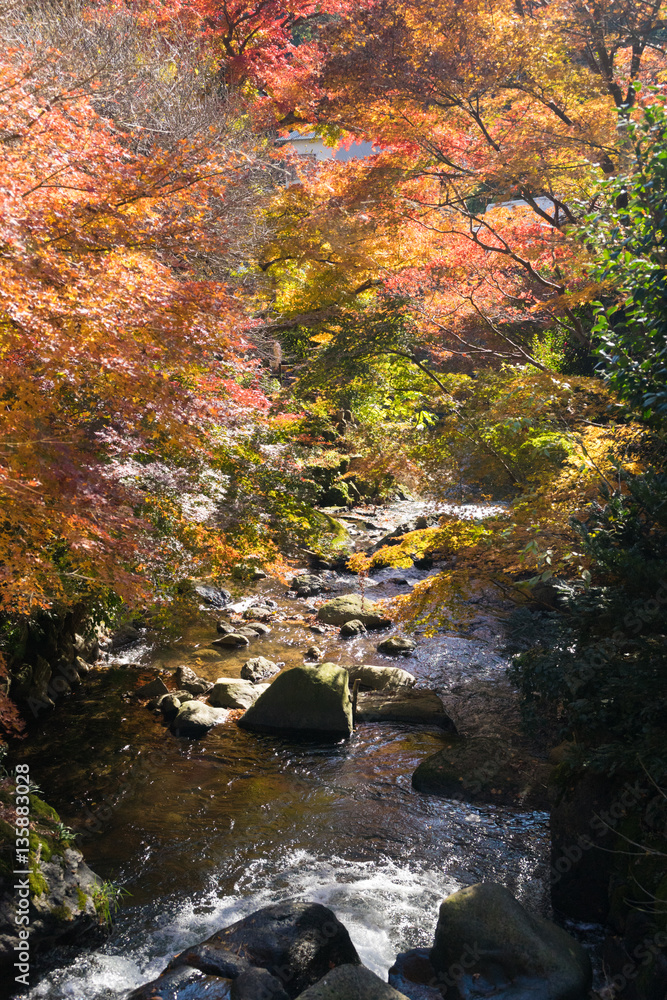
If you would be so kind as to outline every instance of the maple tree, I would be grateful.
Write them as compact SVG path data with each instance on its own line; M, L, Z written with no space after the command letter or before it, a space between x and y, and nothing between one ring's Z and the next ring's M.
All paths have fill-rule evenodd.
M554 326L585 356L590 347L590 301L597 291L588 274L589 258L575 231L597 199L599 179L627 162L629 150L617 120L635 103L637 81L658 82L665 67L662 39L664 4L657 2L613 2L591 5L569 2L516 3L509 0L483 0L457 5L443 0L439 3L375 3L322 30L325 55L298 112L325 135L371 139L380 151L364 163L352 166L330 163L315 173L303 171L301 190L278 199L277 213L284 225L267 254L265 266L277 276L283 325L293 318L312 327L376 283L408 299L436 359L473 358L491 364L494 355L521 364L537 332ZM290 99L279 78L274 85L274 100Z
M212 550L224 561L235 551L220 534L207 532L206 517L228 484L234 437L252 415L264 412L269 404L258 382L258 361L246 336L248 324L242 301L243 280L234 277L260 235L246 220L270 179L271 151L263 137L248 127L245 103L231 95L205 95L201 86L191 88L174 108L170 102L183 67L146 66L144 38L135 45L145 54L128 81L127 28L121 24L123 62L109 70L95 45L89 63L73 74L71 56L32 38L32 44L19 44L27 23L11 21L16 45L3 53L0 69L3 129L0 294L1 409L0 444L3 511L0 552L4 607L20 611L105 586L128 598L144 595L152 577L187 568L187 552Z

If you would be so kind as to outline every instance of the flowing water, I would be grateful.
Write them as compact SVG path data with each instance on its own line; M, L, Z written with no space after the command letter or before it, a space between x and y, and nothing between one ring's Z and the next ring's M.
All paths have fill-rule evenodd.
M171 668L186 661L205 677L237 676L246 658L261 655L292 665L303 662L304 649L316 642L334 662L392 662L376 653L377 635L341 642L335 634L315 635L294 616L307 616L316 602L285 597L285 588L266 582L259 589L277 604L271 635L253 641L251 649L212 652L216 615L187 629L170 644L160 647L146 641L95 674L80 691L59 706L56 717L40 725L23 754L47 798L60 810L64 821L85 834L82 845L87 863L103 878L120 882L129 893L110 938L99 949L77 953L62 947L49 957L51 968L29 994L30 998L112 1000L160 973L171 955L267 903L296 898L328 904L348 928L363 962L384 978L398 951L431 943L440 899L462 886L485 879L503 882L534 912L548 913L548 815L494 806L475 807L413 792L410 777L418 763L443 745L443 734L425 727L365 724L340 744L297 743L241 731L232 717L199 740L176 739L153 714L130 696L149 667ZM400 662L426 686L438 688L449 706L471 682L501 683L505 664L493 648L493 623L482 619L467 637L444 635L422 640L414 657ZM391 570L377 575L371 597L387 597L404 591L425 572ZM359 580L331 576L332 593L358 590ZM395 505L404 518L409 505ZM386 529L388 512L378 526Z

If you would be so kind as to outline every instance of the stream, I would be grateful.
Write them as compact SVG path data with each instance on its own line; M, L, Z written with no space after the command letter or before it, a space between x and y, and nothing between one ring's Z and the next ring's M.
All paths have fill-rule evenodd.
M303 663L307 646L320 645L326 660L400 665L417 676L419 685L436 689L463 733L517 728L514 700L504 676L506 662L497 651L501 631L490 609L478 608L464 634L419 635L416 653L398 661L375 651L379 640L401 629L341 640L335 631L319 636L308 629L308 617L323 598L360 591L358 577L328 572L326 594L301 601L270 579L248 588L234 606L241 612L253 601L275 601L273 630L241 651L210 647L221 612L211 611L169 643L159 644L148 634L141 643L113 656L46 720L40 721L21 753L47 798L59 811L65 824L85 833L81 845L87 863L101 877L121 884L128 892L109 938L94 951L61 946L42 959L44 976L27 996L46 1000L119 998L160 973L172 955L262 906L287 899L313 900L330 906L347 928L363 962L384 979L398 951L431 944L440 900L459 888L485 879L503 882L531 911L549 915L548 814L498 806L472 806L412 791L411 774L419 762L443 746L442 732L422 726L360 724L350 739L337 744L297 743L242 731L231 718L198 740L178 739L131 693L158 668L172 670L185 662L203 677L238 676L246 658L262 655L290 666ZM355 511L346 519L357 547L365 548L389 528L424 511L427 505L403 502L375 512ZM373 600L402 594L431 571L384 569L374 574L366 596ZM489 511L469 504L453 511L470 518Z

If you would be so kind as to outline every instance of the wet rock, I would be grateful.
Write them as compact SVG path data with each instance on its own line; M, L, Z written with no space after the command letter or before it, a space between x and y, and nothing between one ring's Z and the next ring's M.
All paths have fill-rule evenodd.
M160 697L154 705L161 711L166 721L169 721L175 717L183 704L194 699L194 695L185 690L179 690Z
M363 664L346 667L350 676L350 684L359 679L361 687L376 691L381 691L393 689L414 687L416 683L416 677L410 673L397 667L376 666Z
M279 675L268 688L237 723L243 728L264 732L288 732L305 735L312 734L325 738L349 737L352 731L352 710L347 671L333 663L326 663L320 666L297 666Z
M80 851L59 840L60 816L46 803L31 794L31 816L30 845L27 863L17 867L31 868L29 910L19 909L20 898L17 889L27 876L12 874L16 843L15 827L7 822L0 824L0 853L3 863L0 873L0 969L7 968L0 980L9 986L19 972L13 964L21 961L18 951L22 942L19 936L24 914L30 915L30 954L72 941L99 925L92 894L99 880L86 864Z
M324 655L323 650L319 647L314 645L307 648L305 655L305 658L315 660L321 660Z
M111 645L110 647L112 651L119 649L138 641L142 636L138 628L131 624L125 624L114 630L111 636Z
M260 633L253 627L249 625L241 627L237 629L237 634L245 636L249 639L255 639L259 637Z
M249 624L254 632L261 636L269 635L272 631L270 627L266 624L260 621L252 620Z
M177 736L190 737L198 737L202 736L215 725L224 721L227 717L227 711L206 705L193 699L180 707L170 726L172 733Z
M326 974L321 980L300 994L298 1000L407 1000L404 994L400 993L364 966L348 965L341 965Z
M273 676L279 672L279 668L275 662L264 657L260 656L247 660L242 666L240 674L243 679L249 681L255 685Z
M250 640L249 640L248 636L240 634L238 631L224 634L219 638L212 641L213 646L231 647L249 645Z
M378 605L358 595L349 594L341 596L328 601L319 608L317 615L318 620L326 624L341 626L354 619L361 621L369 629L377 629L390 626L391 622Z
M548 763L531 759L524 751L511 747L507 742L497 738L480 736L452 740L449 745L421 762L413 773L411 786L420 792L473 803L492 803L504 805L520 805L527 808L548 809L548 780L550 769Z
M257 622L269 621L275 614L274 609L268 606L260 605L248 608L242 616L253 625Z
M75 634L73 639L74 649L77 655L83 659L87 663L94 663L97 659L99 655L99 642L97 637L85 638L79 634Z
M434 692L428 690L404 688L398 691L360 693L358 697L356 717L357 722L395 722L436 726L450 732L457 732L454 724L446 713L441 700Z
M74 662L74 666L77 672L81 675L85 675L90 673L91 667L90 663L82 658L81 656L76 656Z
M217 976L233 980L247 970L252 967L246 959L234 952L221 947L204 942L186 949L173 958L165 971L168 971L186 966L190 966L210 975Z
M256 685L246 680L235 678L218 678L209 695L208 701L211 706L232 709L248 709L268 686L261 684Z
M223 620L219 620L216 627L218 634L223 635L232 634L237 631L236 626L231 625L229 622Z
M197 969L185 966L164 972L160 976L129 994L126 1000L230 1000L231 980L208 975Z
M161 678L156 678L151 681L142 685L134 692L137 697L142 698L157 698L169 692L169 690L167 686Z
M230 592L213 584L204 582L199 582L194 584L194 590L204 603L213 608L224 608L228 602L233 598Z
M242 973L233 981L231 989L231 1000L289 1000L289 996L285 991L279 979L269 973L265 968L250 968Z
M417 643L413 640L404 637L394 636L381 641L376 648L379 653L396 656L401 655L409 655L416 649Z
M324 588L324 581L321 577L314 574L303 574L293 578L290 585L291 589L295 591L298 597L304 597L313 596L320 593Z
M388 976L389 983L396 989L403 993L411 1000L443 1000L443 995L436 986L437 980L436 974L429 957L429 948L418 948L397 955L394 965L389 969Z
M212 686L211 682L205 679L198 677L192 669L186 665L180 665L176 670L173 676L179 688L188 691L194 695L206 693Z
M591 968L589 959L583 948L562 929L544 918L529 914L505 887L494 883L480 883L459 891L443 901L440 908L434 943L429 956L434 969L445 985L454 985L461 1000L469 1000L491 994L501 1000L584 1000L591 985Z
M318 625L311 625L307 627L311 632L317 635L326 635L327 630L323 627Z
M353 619L342 624L339 634L341 638L346 638L355 637L364 633L367 631L366 627L362 621L358 619Z
M317 903L299 902L287 902L266 907L214 934L201 945L189 950L196 953L203 946L211 952L219 949L241 955L249 964L266 970L280 980L285 991L292 1000L320 979L334 967L345 964L359 965L360 961L346 929L331 910Z

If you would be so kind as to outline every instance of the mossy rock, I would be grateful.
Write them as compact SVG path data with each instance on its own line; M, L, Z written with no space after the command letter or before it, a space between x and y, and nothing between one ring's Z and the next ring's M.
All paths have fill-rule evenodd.
M277 732L320 736L324 738L334 738L349 737L353 729L351 700L348 681L348 672L337 664L327 663L317 666L297 666L279 675L269 687L245 713L238 723L242 728L263 732Z
M391 620L387 618L384 612L380 606L359 595L350 594L338 597L326 602L318 609L317 616L318 620L326 624L341 626L352 620L360 620L368 629L381 629L391 625Z
M587 953L572 937L552 922L529 913L504 886L493 883L479 883L451 895L441 903L434 944L429 956L437 975L449 986L454 979L458 997L463 1000L492 995L500 1000L585 1000L591 984L591 966Z

